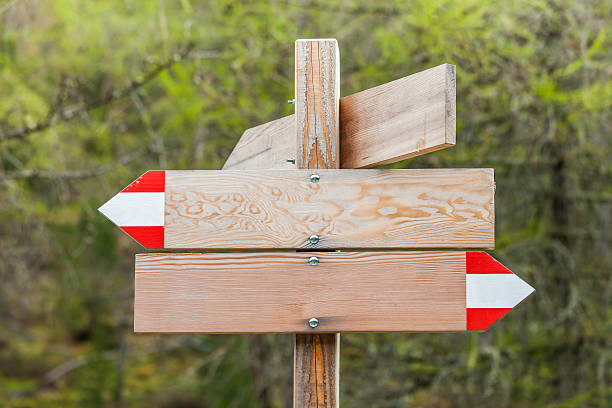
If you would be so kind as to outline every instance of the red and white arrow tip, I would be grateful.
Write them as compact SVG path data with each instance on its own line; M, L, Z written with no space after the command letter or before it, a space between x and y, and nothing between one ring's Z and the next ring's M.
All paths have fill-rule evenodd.
M485 252L466 252L466 294L467 330L485 330L528 296L536 290Z
M98 210L129 235L146 248L164 248L165 171L148 171L100 207Z

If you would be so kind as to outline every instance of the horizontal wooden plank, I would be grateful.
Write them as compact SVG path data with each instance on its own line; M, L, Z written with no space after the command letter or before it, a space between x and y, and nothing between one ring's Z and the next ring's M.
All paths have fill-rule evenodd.
M112 198L100 210L136 239L143 235L152 242L163 242L163 248L273 249L278 248L492 248L494 244L494 182L492 169L433 169L425 170L405 169L389 170L315 170L320 179L316 184L310 181L313 170L221 171L165 171L164 226L154 231L164 235L153 239L140 214L143 210L136 205L128 208L124 204L140 201ZM319 236L318 242L310 242L309 237L314 234ZM150 223L154 227L161 217L155 216ZM137 225L128 225L131 218L139 220ZM122 192L118 195L139 194L143 192ZM138 182L146 184L146 174ZM146 247L152 246L140 240Z
M295 333L332 332L456 331L466 330L466 252L309 253L272 253L136 254L134 325L135 332L248 333L280 332ZM318 318L319 326L314 329L307 324L310 318ZM307 262L313 255L321 262L314 267Z
M258 332L294 332L298 333L353 332L452 331L484 330L530 295L534 289L486 253L482 252L395 252L204 253L188 253L137 254L136 259L134 324L137 332L249 333ZM318 326L313 328L308 325L311 318L317 319ZM317 257L318 265L309 264L312 257Z
M381 164L393 162L452 146L456 139L456 90L455 67L447 63L340 99L340 168L372 167ZM295 168L287 159L295 159L296 143L295 115L290 115L246 130L225 163L223 169L272 169Z
M341 168L362 168L391 163L455 145L456 112L455 67L449 64L445 64L342 98L340 105L341 128L340 136Z
M492 169L435 169L431 170L316 170L321 180L315 184L309 179L313 172L306 170L272 171L166 171L165 231L164 248L415 248L492 248L494 244L494 185ZM309 243L309 237L314 234L320 235L319 243Z

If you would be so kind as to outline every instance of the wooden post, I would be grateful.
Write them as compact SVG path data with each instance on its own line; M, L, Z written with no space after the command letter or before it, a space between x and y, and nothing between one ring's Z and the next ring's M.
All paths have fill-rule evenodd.
M297 143L296 160L297 168L319 169L332 169L339 168L340 161L339 148L339 75L339 51L336 39L297 40L295 44L295 110ZM339 408L339 373L340 333L327 333L325 334L296 334L294 349L294 408L312 407L323 408ZM320 232L313 230L313 235Z
M297 168L316 169L334 169L339 168L339 54L337 40L297 40L295 51L296 70L295 77L295 99L297 146Z

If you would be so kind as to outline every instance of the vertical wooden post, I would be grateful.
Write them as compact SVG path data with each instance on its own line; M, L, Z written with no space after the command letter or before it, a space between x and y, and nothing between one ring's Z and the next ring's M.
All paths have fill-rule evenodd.
M297 40L295 44L295 110L297 141L296 164L298 168L319 169L339 168L339 96L339 51L336 39L323 39L319 40ZM294 349L294 408L312 407L321 408L337 408L339 404L339 371L340 337L338 332L328 334L296 334Z
M339 168L339 98L340 94L339 83L339 52L337 42L334 38L330 40L297 40L295 44L295 61L296 65L295 80L295 109L297 141L297 159L296 163L298 168Z

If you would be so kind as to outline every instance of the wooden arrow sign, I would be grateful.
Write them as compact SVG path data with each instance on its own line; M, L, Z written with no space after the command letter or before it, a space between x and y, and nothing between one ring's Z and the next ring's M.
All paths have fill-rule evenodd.
M494 182L492 169L433 169L427 170L401 169L395 170L335 170L199 171L149 171L100 207L100 211L127 233L147 248L220 248L225 249L264 248L494 248Z
M229 253L181 254L165 253L136 255L135 296L134 320L136 332L250 333L277 332L307 333L318 332L408 332L484 330L528 296L534 289L484 252L302 252L298 253ZM311 318L316 318L320 324L314 329L307 324Z

